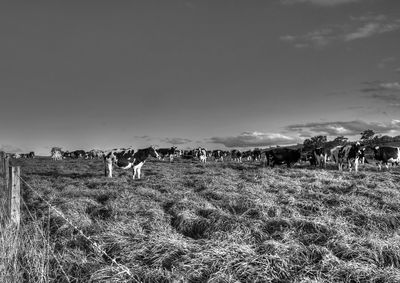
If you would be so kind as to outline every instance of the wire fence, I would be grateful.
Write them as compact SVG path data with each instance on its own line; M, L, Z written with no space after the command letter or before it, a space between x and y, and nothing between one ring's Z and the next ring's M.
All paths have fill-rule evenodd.
M88 236L67 217L58 209L54 206L48 201L31 185L23 178L20 175L19 178L24 185L39 198L42 202L46 204L49 210L48 217L48 221L50 221L50 211L52 210L66 222L71 227L81 235L84 239L88 241L95 250L101 254L106 258L111 261L113 265L119 268L121 273L126 273L130 277L133 282L140 282L133 278L131 271L128 267L118 262L104 251L99 244L94 241L90 236ZM41 232L41 235L46 242L56 262L67 281L70 282L69 278L62 265L57 258L57 257L53 250L51 249L48 237ZM35 218L29 209L26 203L22 200L24 206L28 213L29 218L34 222Z

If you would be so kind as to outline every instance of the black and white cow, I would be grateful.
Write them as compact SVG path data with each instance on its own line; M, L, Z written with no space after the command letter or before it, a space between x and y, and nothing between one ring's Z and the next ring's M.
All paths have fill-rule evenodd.
M221 150L213 150L212 153L212 157L213 157L215 161L219 161L223 162L224 160L224 152Z
M261 160L262 152L260 149L257 148L253 150L251 154L252 160L255 161L259 161Z
M313 165L317 167L326 168L327 159L330 152L331 151L323 147L317 147L312 150L311 155L310 161L311 165Z
M356 172L358 172L358 167L360 160L364 159L365 153L365 147L364 147L358 142L354 143L343 146L337 146L331 149L331 157L334 162L337 163L339 172L343 170L343 165L347 163L350 173L352 169L352 165L354 165L355 171Z
M150 156L160 159L159 155L154 147L149 147L144 149L140 149L135 152L135 150L130 148L131 149L127 149L113 150L105 155L104 159L105 163L105 176L112 177L113 164L114 165L125 170L133 167L133 180L137 176L139 180L141 177L141 169L147 158Z
M170 148L161 148L157 150L158 154L160 155L161 159L164 159L165 156L169 157L169 161L171 162L173 161L173 157L178 153L177 148L178 147L174 146Z
M201 162L202 163L206 163L207 157L207 150L204 148L200 147L194 151L196 156Z
M239 150L235 149L231 151L231 157L233 161L242 162L243 153Z
M386 146L382 147L378 146L374 146L376 147L373 147L374 153L374 158L377 162L378 168L378 170L381 170L383 164L388 170L389 166L389 163L396 164L398 165L400 162L400 147L392 147Z

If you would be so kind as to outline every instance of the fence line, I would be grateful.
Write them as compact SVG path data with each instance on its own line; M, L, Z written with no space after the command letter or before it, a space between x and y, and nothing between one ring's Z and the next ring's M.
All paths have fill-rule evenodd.
M129 268L124 265L119 263L113 258L108 255L100 246L100 245L93 241L90 236L86 236L81 229L80 229L75 225L61 212L46 200L25 180L20 176L19 175L19 179L34 193L50 208L54 211L62 218L72 227L93 246L96 250L102 254L114 264L120 268L125 272L133 279L136 281L134 282L140 282L133 278Z
M62 272L65 278L67 279L68 283L72 282L70 281L68 276L64 270L63 266L62 265L57 258L53 250L51 249L50 248L51 253L52 253L55 260L61 269ZM21 202L24 206L29 216L32 221L32 223L35 223L35 219L28 207L24 200L22 199L21 198ZM37 229L44 240L46 237L38 225L36 225L38 229ZM49 246L49 242L47 239L47 246ZM49 213L49 217L50 219L50 215Z
M20 184L21 182L43 201L48 206L49 211L52 209L84 238L92 245L92 247L103 255L124 272L129 275L131 280L138 282L132 275L130 269L126 266L117 262L117 261L106 253L91 237L84 234L82 230L75 225L61 212L39 194L25 179L20 176L20 166L9 166L9 157L5 152L0 152L0 174L3 178L3 189L0 188L0 199L5 200L3 204L4 204L8 219L12 221L19 227L20 221L20 207L22 202L25 207L31 220L34 222L35 220L24 200L20 198ZM70 281L60 262L58 260L52 249L50 249L62 272L69 283ZM38 230L44 240L46 237L39 228ZM47 239L47 244L49 247L49 242Z

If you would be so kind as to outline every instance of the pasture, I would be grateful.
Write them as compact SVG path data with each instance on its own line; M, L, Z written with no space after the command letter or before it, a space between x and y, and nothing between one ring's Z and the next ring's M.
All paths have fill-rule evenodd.
M59 215L49 209L45 203L27 187L22 185L24 203L19 241L10 241L10 230L2 229L0 237L0 252L5 263L0 269L0 282L312 282L400 282L400 167L379 173L370 165L362 165L358 174L337 171L332 164L325 170L302 165L289 169L285 167L267 168L260 163L208 162L204 165L197 161L176 159L173 163L151 159L143 167L141 180L132 180L132 170L116 169L114 178L105 178L103 160L68 160L54 161L49 158L12 160L13 165L20 165L23 178L65 216L119 263L129 268L133 276L129 276L100 253ZM36 220L31 220L28 210Z

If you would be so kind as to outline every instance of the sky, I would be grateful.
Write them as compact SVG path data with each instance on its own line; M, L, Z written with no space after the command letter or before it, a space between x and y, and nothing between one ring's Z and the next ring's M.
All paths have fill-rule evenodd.
M207 148L260 147L300 143L306 138L317 135L326 135L330 138L343 135L357 140L362 130L371 129L379 135L400 135L400 0L174 0L112 1L96 0L51 1L1 1L0 6L0 104L0 148L9 152L22 152L34 150L37 154L48 155L52 146L59 146L66 150L85 149L107 149L130 146L140 148L150 145L185 148L203 146Z

